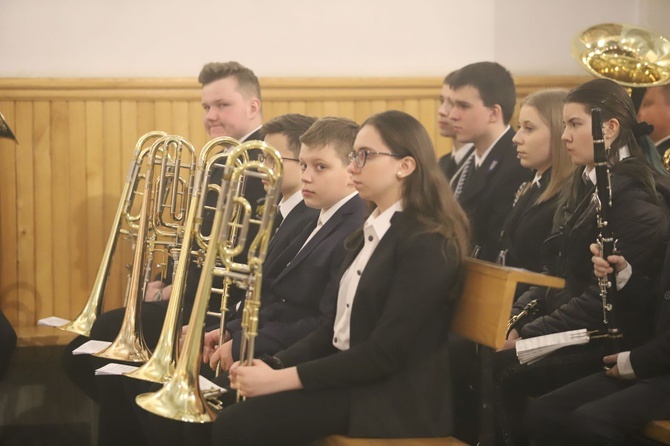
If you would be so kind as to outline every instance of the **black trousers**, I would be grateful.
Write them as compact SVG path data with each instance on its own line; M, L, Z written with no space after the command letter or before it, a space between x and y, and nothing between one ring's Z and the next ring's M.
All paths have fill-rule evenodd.
M532 364L520 364L517 358L515 349L500 351L493 354L494 393L497 421L496 444L517 445L527 444L527 434L523 421L524 414L527 410L527 403L529 399L545 394L567 384L571 383L602 369L602 361L605 346L603 342L595 340L586 345L565 347Z
M98 401L98 393L95 380L95 370L105 365L111 361L90 355L73 355L72 351L92 339L106 341L114 341L118 334L125 314L125 308L119 308L101 314L96 320L92 328L90 337L78 336L65 348L61 361L62 366L71 381L94 401ZM144 336L149 348L153 349L158 341L166 314L167 302L151 302L142 304L142 323Z
M647 444L635 437L635 433L651 420L670 418L670 377L666 377L635 381L629 381L612 378L601 372L582 379L541 397L532 403L526 417L526 421L533 445L624 445Z
M253 398L230 406L224 409L213 425L212 439L215 446L234 446L271 445L282 446L305 445L317 439L330 435L347 433L349 425L351 392L347 389L330 389L318 391L308 392L302 390L285 392Z
M16 345L17 339L16 333L2 311L0 311L0 380L3 378L9 367L11 357Z

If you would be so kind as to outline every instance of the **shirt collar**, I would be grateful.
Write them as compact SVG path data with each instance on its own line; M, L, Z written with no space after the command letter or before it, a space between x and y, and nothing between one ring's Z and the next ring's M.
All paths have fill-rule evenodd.
M589 180L594 186L596 183L596 176L595 167L588 171L588 167L585 167L583 172L582 177L585 183ZM623 160L630 157L630 151L626 145L625 145L618 149L619 157L619 161Z
M474 146L472 143L466 143L461 147L457 150L453 151L452 154L454 161L458 164L463 160L468 153L470 149Z
M381 239L391 225L391 219L396 212L402 212L404 208L402 200L398 200L391 206L383 212L380 213L379 208L376 208L368 218L364 225L364 232L367 232L372 229L379 239Z
M259 130L262 126L259 126L247 134L242 138L238 141L243 142L244 142L253 134Z
M298 191L293 194L288 198L282 197L282 199L278 206L279 210L284 220L290 212L303 200L302 193L299 189Z
M475 164L475 166L478 167L483 163L493 148L502 137L509 131L511 127L508 124L504 130L498 137L488 148L482 155L481 157L478 156L476 151L474 152L475 160L474 158Z
M324 225L337 211L341 207L357 194L359 192L355 191L350 194L342 199L332 206L326 211L322 209L318 220L320 225Z

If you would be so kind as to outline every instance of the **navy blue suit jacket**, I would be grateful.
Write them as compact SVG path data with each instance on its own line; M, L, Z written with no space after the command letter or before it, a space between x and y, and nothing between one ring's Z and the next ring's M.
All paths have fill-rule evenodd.
M335 299L323 300L327 288L339 286L339 271L345 255L344 240L364 223L368 210L363 200L357 194L341 207L308 242L304 248L300 249L314 228L308 226L274 261L272 267L286 266L271 284L262 290L261 307L259 314L259 331L255 341L255 355L273 354L288 347L306 336L323 323L332 323L335 310ZM232 353L235 360L239 359L239 349L242 332L240 319L236 319L227 324L227 329L231 334L233 342Z

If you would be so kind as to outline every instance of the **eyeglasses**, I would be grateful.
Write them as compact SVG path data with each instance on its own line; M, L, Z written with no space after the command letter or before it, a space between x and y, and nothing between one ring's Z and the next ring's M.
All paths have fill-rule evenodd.
M275 164L275 160L273 157L262 154L259 154L258 158L258 162L259 161L265 164L270 168L274 168ZM282 157L281 158L282 161L290 161L299 162L299 159L296 158Z
M353 151L348 154L348 158L349 162L354 162L359 169L364 167L370 155L385 155L395 157L403 157L403 155L388 152L384 152L372 151L366 149L362 149L357 151Z

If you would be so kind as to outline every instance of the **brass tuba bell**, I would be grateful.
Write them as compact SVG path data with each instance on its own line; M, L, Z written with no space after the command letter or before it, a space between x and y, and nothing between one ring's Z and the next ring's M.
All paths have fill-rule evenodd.
M593 26L576 35L573 39L571 45L572 56L588 71L595 76L612 80L625 87L648 87L665 85L670 82L670 41L661 35L646 29L630 25L606 23Z
M0 137L5 138L11 139L12 140L18 144L18 142L15 136L9 126L3 115L0 112Z

